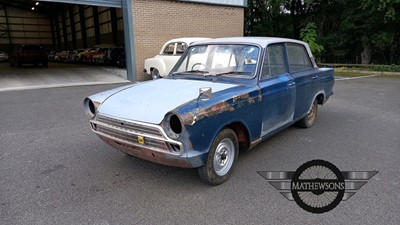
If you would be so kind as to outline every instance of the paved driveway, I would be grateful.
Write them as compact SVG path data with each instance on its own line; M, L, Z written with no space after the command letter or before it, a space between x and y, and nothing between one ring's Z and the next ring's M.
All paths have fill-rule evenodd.
M278 134L249 152L241 153L233 175L227 183L216 187L207 186L200 181L196 170L167 167L126 156L103 143L90 131L87 119L82 110L82 100L87 95L110 88L116 85L76 87L4 92L0 93L0 224L292 224L400 224L400 99L400 79L378 78L337 81L334 95L326 105L320 108L316 124L310 129L292 127ZM287 200L255 171L261 170L288 171L295 170L303 163L313 159L323 159L331 162L342 170L375 170L380 171L349 200L341 203L330 212L319 215L306 212L294 203Z

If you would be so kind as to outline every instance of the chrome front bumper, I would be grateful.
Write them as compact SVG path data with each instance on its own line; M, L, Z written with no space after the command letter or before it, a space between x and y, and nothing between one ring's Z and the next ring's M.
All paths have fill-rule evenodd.
M166 165L181 167L192 167L185 157L183 156L184 148L182 143L172 139L167 136L161 126L157 125L122 119L111 117L107 115L98 114L95 118L90 121L92 131L96 133L101 139L113 147L128 154L151 161Z

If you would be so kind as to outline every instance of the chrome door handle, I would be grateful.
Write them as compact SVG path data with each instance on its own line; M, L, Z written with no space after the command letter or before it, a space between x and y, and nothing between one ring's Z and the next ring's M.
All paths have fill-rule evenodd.
M295 82L291 82L287 84L289 85L287 86L294 86L295 84Z
M313 76L312 79L317 79L318 78L317 74L316 76Z

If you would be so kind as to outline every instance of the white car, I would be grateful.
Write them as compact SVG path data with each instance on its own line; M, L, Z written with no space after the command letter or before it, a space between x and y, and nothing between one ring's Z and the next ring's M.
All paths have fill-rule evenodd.
M8 59L8 54L4 52L0 52L0 62L3 61L7 61Z
M167 75L171 70L176 63L189 45L194 42L204 40L210 38L179 38L177 39L173 39L166 42L161 49L158 55L154 56L153 58L149 58L145 60L144 70L147 74L151 75L153 79L161 78Z

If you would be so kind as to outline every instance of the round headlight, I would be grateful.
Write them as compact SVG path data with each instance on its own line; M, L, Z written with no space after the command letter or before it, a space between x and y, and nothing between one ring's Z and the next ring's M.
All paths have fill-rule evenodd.
M96 107L94 103L91 99L87 98L85 98L84 103L84 110L87 115L91 117L95 117L94 116L96 112Z
M167 135L172 138L177 139L175 138L179 138L179 136L182 132L182 124L178 116L174 114L171 114L167 115L164 123L164 127Z

